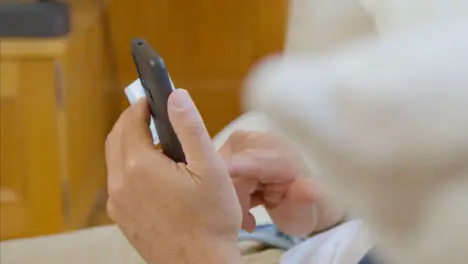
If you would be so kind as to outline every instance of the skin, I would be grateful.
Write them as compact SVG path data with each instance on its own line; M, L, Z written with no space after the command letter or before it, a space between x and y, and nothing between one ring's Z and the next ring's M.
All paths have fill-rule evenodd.
M142 100L129 108L123 113L108 136L106 144L106 160L108 171L108 213L131 243L148 263L190 263L199 264L216 263L241 263L241 258L237 246L237 238L241 223L242 212L231 179L222 159L215 149L198 112L187 92L179 89L172 94L169 100L168 109L173 126L180 140L187 159L187 164L176 164L154 148L148 128L149 114L146 101Z
M293 150L272 134L240 131L233 134L218 153L212 143L200 115L187 92L178 88L169 98L168 111L172 124L186 155L187 164L177 164L154 148L148 127L149 117L147 103L144 99L127 109L121 116L108 136L106 143L106 160L108 171L108 212L130 242L148 263L217 263L242 263L237 246L238 233L241 227L250 231L254 229L255 221L248 211L258 205L264 205L279 228L286 233L303 236L333 225L341 219L341 213L337 210L329 210L330 206L321 197L316 187L309 179L302 177L297 157Z
M223 157L231 176L241 204L243 213L243 219L242 226L244 230L251 231L255 229L255 219L248 211L254 207L261 205L265 207L277 227L283 232L287 234L304 237L314 232L318 232L329 228L337 224L343 217L343 212L328 201L321 192L319 187L306 173L301 165L301 157L287 144L276 135L269 132L259 132L235 131L220 149L219 152Z

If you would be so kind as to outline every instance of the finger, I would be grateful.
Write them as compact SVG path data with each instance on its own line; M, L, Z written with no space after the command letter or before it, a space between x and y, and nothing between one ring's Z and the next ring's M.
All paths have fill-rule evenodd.
M267 205L265 206L270 216L275 220L275 224L283 229L282 231L293 235L302 236L306 236L310 234L316 226L318 217L315 204L317 199L317 195L315 186L310 179L299 179L292 184L287 192L286 196L282 200L282 201L273 208ZM311 219L310 223L302 219Z
M265 203L268 208L274 208L282 202L284 201L284 199L288 193L288 191L291 191L290 187L293 182L287 182L283 183L276 183L268 184L263 192L264 196Z
M202 118L191 98L187 91L182 89L176 89L170 96L168 103L168 110L171 123L178 138L181 143L189 167L204 166L211 164L218 155L207 131Z
M255 220L250 213L249 210L261 204L261 198L255 192L256 186L258 185L256 181L247 179L242 180L238 180L234 179L233 182L238 198L239 202L241 206L243 216L242 227L245 231L252 232L256 225Z
M296 177L299 172L294 161L290 161L290 159L284 155L276 151L268 150L247 150L234 156L225 162L231 177L252 178L252 177L263 183L269 183L290 181Z
M255 191L257 185L256 181L248 180L243 180L241 181L234 179L233 182L237 196L243 212L248 212L251 208L251 197L252 195Z
M130 154L134 152L138 152L142 148L153 148L152 138L149 132L149 125L150 115L146 99L143 98L133 105L128 108L122 115L122 134L121 138L122 142L122 149L125 155Z
M113 201L114 195L123 184L123 157L121 141L122 133L123 121L122 114L117 121L111 131L108 135L106 139L105 146L105 157L107 173L107 182L108 200L106 206L108 215L111 219L115 221L117 217L115 207Z
M302 178L296 180L289 185L280 184L277 186L269 186L263 191L265 203L265 207L270 210L274 210L283 208L292 209L297 208L301 206L309 206L315 203L317 199L317 191L316 186L310 179L306 178Z
M250 232L250 233L254 231L256 227L256 221L254 216L249 212L248 211L246 215L245 213L243 219L242 224L241 228L245 230L245 231Z
M122 156L121 140L120 140L122 133L122 118L120 117L117 121L112 129L108 135L105 142L105 158L107 169L108 174L114 174L114 172L119 171L119 166L122 162L123 157Z
M225 145L229 146L228 148L230 152L231 153L239 152L238 151L239 148L244 148L246 143L251 135L256 132L244 131L246 130L236 130L230 134L228 138L223 146ZM223 149L221 147L220 151Z
M229 135L223 144L218 150L218 152L222 157L226 159L230 157L232 153L234 153L237 146L244 143L249 134L249 132L241 130L236 130Z
M105 146L105 157L107 173L107 186L109 195L119 186L122 179L122 173L123 169L122 167L123 161L123 157L121 141L122 133L122 126L123 120L121 115L108 135L106 139Z
M316 186L311 179L305 178L300 178L292 183L283 199L282 204L287 204L284 206L301 205L309 205L314 203L317 199L317 190L318 190Z

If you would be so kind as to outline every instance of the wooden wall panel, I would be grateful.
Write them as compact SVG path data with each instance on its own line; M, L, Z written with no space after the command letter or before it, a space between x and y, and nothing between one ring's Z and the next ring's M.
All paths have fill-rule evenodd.
M72 32L65 37L48 39L24 39L0 38L0 194L0 240L57 233L88 226L94 209L98 207L101 193L105 191L105 174L104 145L105 137L112 127L117 113L114 95L117 91L109 70L110 61L106 52L109 46L106 41L103 26L102 10L98 8L96 0L71 0Z
M239 93L243 79L251 66L257 59L267 54L279 51L283 48L287 0L281 0L160 0L113 0L108 2L112 42L117 68L122 89L137 77L132 60L129 47L131 38L137 36L145 38L163 57L176 86L188 89L194 98L212 135L240 114ZM126 99L122 96L122 105L127 106Z
M49 88L54 86L54 66L53 61L39 59L25 60L19 60L3 57L3 43L0 41L0 147L0 239L5 239L35 235L47 234L61 231L61 201L58 146L55 119L55 90Z

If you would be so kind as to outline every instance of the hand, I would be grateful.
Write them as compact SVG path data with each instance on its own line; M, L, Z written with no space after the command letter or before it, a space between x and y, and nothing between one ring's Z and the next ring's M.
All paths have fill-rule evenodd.
M242 227L248 231L253 231L256 225L254 217L249 213L250 209L259 205L264 205L274 222L280 230L291 235L306 236L313 232L325 229L337 223L342 218L342 213L328 203L321 194L317 185L309 178L304 176L300 160L300 156L288 145L278 137L271 133L236 131L229 138L219 151L224 158L234 183L243 211L243 220Z
M178 89L171 94L168 104L168 110L172 124L186 155L187 164L177 164L154 148L148 127L149 117L147 103L144 99L127 109L121 116L110 133L106 142L106 160L108 171L108 189L109 193L108 208L109 215L117 224L128 239L149 263L235 263L241 260L237 248L237 240L241 222L241 209L233 186L223 161L216 151L207 132L202 119L186 91Z

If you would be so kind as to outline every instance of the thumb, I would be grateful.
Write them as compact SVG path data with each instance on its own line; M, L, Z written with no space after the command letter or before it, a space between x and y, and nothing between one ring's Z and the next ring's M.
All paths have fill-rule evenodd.
M214 161L217 154L213 144L204 124L204 122L196 107L187 91L183 89L176 89L171 94L168 101L168 112L171 123L184 151L186 158L189 167L200 166L205 166Z

